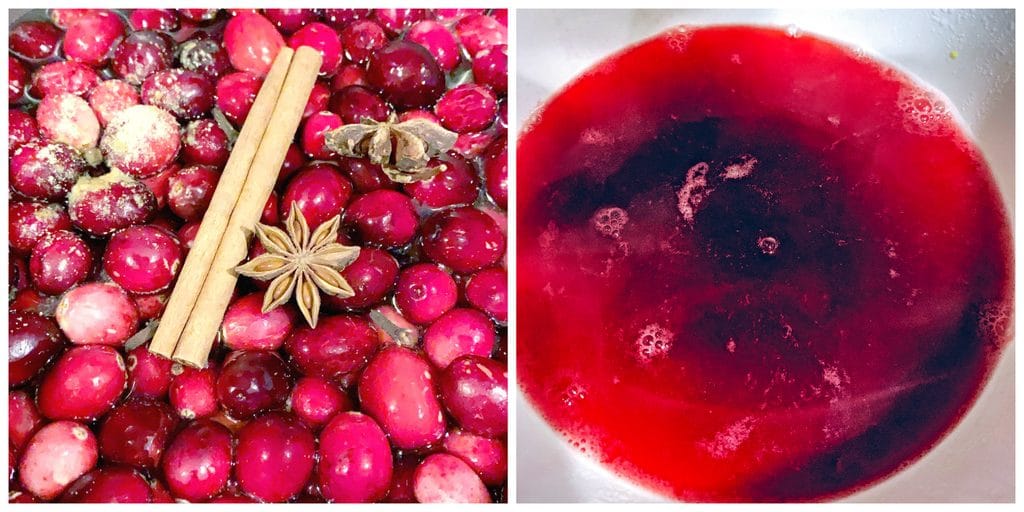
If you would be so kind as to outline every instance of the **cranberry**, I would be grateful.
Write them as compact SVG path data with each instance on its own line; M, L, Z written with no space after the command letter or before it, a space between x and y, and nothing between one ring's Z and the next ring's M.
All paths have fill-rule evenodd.
M174 365L171 369L172 378L168 390L169 402L179 416L188 420L207 417L217 412L218 404L216 390L217 371L212 365L202 369Z
M37 124L32 116L21 110L9 110L9 154L12 155L23 145L31 141L39 136Z
M470 432L484 436L491 437L505 434L507 430L507 414L508 400L506 367L502 363L483 357L472 355L466 355L455 360L442 371L439 381L439 389L445 406L462 428Z
M405 192L422 205L436 209L451 206L472 204L477 199L479 182L476 170L469 161L455 153L448 153L431 161L430 165L445 165L444 171L430 179L404 185Z
M283 33L290 34L298 30L317 19L316 13L311 9L264 9L263 14L269 21Z
M218 13L218 9L212 9L194 8L192 9L177 9L178 13L183 17L193 22L201 24L210 22L216 19Z
M304 488L314 469L316 446L314 436L306 426L293 416L277 412L273 412L252 420L239 431L236 451L237 463L235 469L235 475L243 491L265 502L279 503L287 501L295 496Z
M399 192L388 190L376 190L355 198L347 208L345 219L347 223L354 226L355 230L364 242L387 248L399 248L411 242L416 235L419 222L419 217L409 197Z
M103 267L112 280L126 290L135 293L154 293L167 288L175 278L183 258L178 241L164 229L151 226L133 226L118 232L108 242L103 259Z
M466 158L475 159L483 154L499 135L497 129L488 129L480 132L472 132L459 134L456 142L451 151L455 152Z
M463 84L448 91L442 96L435 107L435 111L443 126L459 133L477 132L489 127L493 122L497 113L497 100L489 88L474 84Z
M357 412L345 412L337 415L326 425L320 434L320 459L317 469L317 479L323 497L330 502L375 502L384 498L389 488L393 467L391 450L386 437L380 426L370 417Z
M413 24L428 18L429 12L425 9L374 9L372 16L377 22L381 24L390 37L395 37Z
M297 31L289 38L288 45L295 50L301 46L308 46L320 52L322 59L320 73L324 75L331 75L336 72L342 61L342 47L339 35L334 29L327 25L317 22L312 22Z
M36 431L46 423L39 413L34 400L30 393L24 390L9 391L9 439L14 450L21 449Z
M482 480L468 464L460 458L450 454L442 453L437 453L427 457L417 468L414 475L414 492L417 500L421 503L491 503L491 498Z
M143 103L156 106L168 111L180 118L187 119L195 119L210 111L214 104L214 84L205 76L196 72L179 69L174 69L156 72L144 81L141 91Z
M179 421L172 410L165 403L133 400L114 408L106 417L99 429L99 451L105 460L116 463L129 465L145 469L153 469L157 467L172 433Z
M388 495L385 501L389 503L417 503L413 488L413 481L415 470L421 462L421 458L410 455L404 454L395 461L394 466L393 475Z
M177 15L173 10L165 9L133 9L129 15L128 19L130 27L135 31L157 30L167 32L173 31L178 28L179 24Z
M308 424L314 427L320 427L337 414L352 409L352 404L348 396L333 383L320 377L302 377L293 388L289 400L290 407L293 413Z
M481 436L455 429L447 433L442 446L447 452L457 456L467 463L480 477L485 484L491 486L501 485L507 477L507 451L505 443L500 440Z
M507 45L507 27L498 22L494 17L486 15L471 15L462 18L456 24L454 28L459 39L470 55L475 57L482 51L498 45Z
M346 374L358 371L366 365L378 347L378 339L375 331L370 322L365 317L349 315L321 317L315 329L303 326L295 330L285 342L285 349L294 364L305 374L331 379L338 379Z
M399 185L392 181L383 171L379 165L373 163L367 158L354 158L340 157L338 161L343 172L352 182L357 192L361 193L365 193L384 188L396 189Z
M410 28L405 39L419 44L429 51L443 71L450 72L458 66L461 60L459 44L452 33L442 24L436 21L426 20L418 22Z
M223 321L221 331L223 341L226 346L235 350L277 350L293 329L298 314L290 306L281 306L264 313L262 311L263 293L257 293L245 296L233 302L228 308Z
M175 436L166 450L161 465L169 490L174 496L191 501L201 501L214 497L224 489L230 477L232 461L232 435L226 427L208 420L199 420L189 425Z
M36 496L44 500L51 500L60 495L73 481L93 468L98 460L97 442L95 437L85 425L72 421L56 421L45 426L34 435L25 447L18 468L19 481L24 488Z
M228 21L223 34L224 44L231 62L236 69L253 73L259 76L265 76L269 70L275 57L281 48L285 46L284 40L272 23L262 16L250 13L240 13Z
M165 291L165 293L145 294L132 294L131 296L138 312L141 321L146 321L159 318L165 310L170 293Z
M325 144L325 137L327 133L340 127L344 124L341 117L331 112L323 111L312 114L304 123L301 135L301 140L303 149L307 155L314 159L324 160L329 159L334 155L333 151L327 148Z
M290 213L292 205L296 204L309 226L310 230L314 230L322 223L342 213L352 194L352 185L332 164L322 163L309 166L294 175L286 188L281 200L281 217L286 218Z
M359 400L362 410L377 420L395 447L401 449L415 449L422 448L440 440L445 431L445 419L436 395L433 370L425 359L411 350L401 347L390 347L379 352L363 371L358 388Z
M111 50L124 35L125 31L121 18L113 12L97 10L84 15L76 20L68 27L63 40L63 51L69 60L78 61L91 66L98 67L107 61L108 56Z
M155 198L158 211L157 215L164 218L171 217L163 208L167 205L167 199L170 188L170 178L180 171L180 167L176 164L172 163L154 175L140 180L151 192Z
M465 273L472 272L493 264L500 260L505 250L505 238L499 225L487 214L472 207L460 207L437 213L423 223L423 251L432 260L447 266L458 272Z
M25 90L30 81L29 74L24 65L17 58L9 57L9 103L12 104L19 102L23 98Z
M156 73L170 68L173 63L174 54L173 41L170 37L156 31L140 31L129 34L114 50L111 68L115 75L136 86L141 85L147 78Z
M383 28L378 23L368 20L360 20L349 24L343 28L341 35L343 45L348 59L364 65L376 51L387 45L388 40Z
M32 94L40 97L63 92L79 95L85 95L99 83L100 79L96 72L84 64L71 61L59 61L44 65L33 74L32 81Z
M503 323L507 321L507 274L505 270L500 268L489 268L480 271L470 277L465 286L465 295L468 302L479 310L484 312L497 321Z
M135 88L123 80L105 80L98 85L89 93L88 100L101 126L107 126L114 117L126 109L140 103L139 97Z
M84 170L84 162L74 149L62 142L51 142L33 141L22 145L16 150L10 160L10 185L13 190L26 197L41 200L59 200L66 196Z
M503 137L497 141L488 149L488 153L484 158L484 171L487 191L489 196L494 200L496 204L502 208L507 208L508 194L508 170L507 143L505 137Z
M136 177L145 177L153 175L175 159L180 147L179 127L174 117L165 110L152 105L137 105L125 109L111 120L102 137L100 146L109 166Z
M414 119L424 119L436 124L440 122L434 114L428 110L418 109L416 110L407 110L399 115L399 121L402 122Z
M78 96L68 93L60 93L46 96L40 103L36 112L36 117L40 131L47 139L57 142L64 143L81 150L88 148L95 147L99 137L100 125L96 115L86 100Z
M437 19L441 21L456 21L468 15L475 14L485 14L488 9L476 9L454 8L444 8L440 9L434 9L434 13Z
M9 208L9 243L13 249L24 252L30 252L38 242L49 234L59 230L71 229L71 221L65 209L60 204L46 204L11 201Z
M314 85L302 115L302 119L306 119L315 114L322 111L327 110L328 101L331 94L330 89L323 81L316 81Z
M62 29L67 29L68 27L79 19L100 9L49 9L49 17L53 24Z
M242 126L262 85L262 78L251 73L239 72L223 76L216 84L216 96L217 106L236 127Z
M99 177L83 176L78 180L68 196L68 206L71 220L76 227L96 236L104 236L120 229L144 222L154 210L156 206L156 198L146 185L115 169Z
M137 311L131 298L119 287L113 284L96 282L82 285L69 291L61 298L56 311L56 319L65 335L73 344L84 345L98 344L119 346L136 332L138 321Z
M372 9L321 9L321 16L326 23L339 30L345 27L355 21L368 18L372 13Z
M208 166L191 166L182 169L169 178L168 206L174 214L186 220L196 220L202 217L208 207L220 176L216 168Z
M216 80L232 69L227 52L220 43L210 38L198 37L199 33L196 37L183 42L178 49L178 61L182 69L197 72L202 74L212 81Z
M33 60L40 60L45 59L53 55L63 36L61 30L52 24L45 21L22 21L12 26L9 35L9 50L20 57Z
M131 396L135 397L153 399L162 399L166 397L172 378L171 370L173 364L170 360L148 351L148 345L142 345L128 352L126 362L129 378L129 387Z
M146 479L136 470L124 467L112 466L95 469L82 476L69 486L63 494L60 501L64 503L149 503L153 499L152 490Z
M216 122L210 119L199 119L188 124L182 142L182 155L185 162L191 165L204 165L220 167L226 163L230 154L228 136Z
M307 160L298 144L291 143L288 148L278 176L277 185L279 186L287 182L292 175L307 164Z
M32 379L58 354L62 351L66 344L64 337L52 319L29 312L21 312L9 311L9 386L18 386Z
M416 324L427 324L434 321L454 306L458 298L458 291L454 279L446 272L436 265L425 263L421 263L404 268L400 274L396 285L395 302L402 314Z
M473 309L457 308L446 313L435 321L425 330L423 338L423 348L430 361L438 368L444 368L455 359L461 356L470 354L485 357L489 357L495 344L494 326L485 315Z
M74 347L65 352L45 375L39 386L38 395L39 412L45 417L56 420L94 420L109 411L124 392L127 380L123 359L115 349L107 346L94 345Z
M344 64L331 80L331 90L337 91L352 85L368 85L366 78L365 68L361 65L349 63L351 64Z
M498 95L503 96L507 94L508 57L507 52L507 45L501 44L481 51L474 57L472 68L475 82L490 88Z
M84 280L91 272L93 260L92 254L86 243L71 231L55 231L40 241L33 249L29 265L33 283L38 290L44 293L54 295L60 294Z
M352 85L333 94L330 98L329 109L336 114L340 115L345 124L359 123L366 119L371 119L377 121L386 121L391 114L391 110L385 102L376 94L367 88L359 85Z
M356 293L353 297L341 298L330 295L323 297L324 304L337 309L354 308L363 308L380 303L393 290L399 267L397 260L387 251L371 247L361 248L358 258L341 272L342 275Z
M398 40L375 52L370 58L367 77L372 85L382 91L384 98L399 109L417 108L433 104L445 91L445 76L431 54L423 47L415 43Z
M229 354L217 380L217 390L220 403L233 417L241 419L250 418L260 412L281 407L287 399L291 384L291 376L286 364L274 351L239 351Z

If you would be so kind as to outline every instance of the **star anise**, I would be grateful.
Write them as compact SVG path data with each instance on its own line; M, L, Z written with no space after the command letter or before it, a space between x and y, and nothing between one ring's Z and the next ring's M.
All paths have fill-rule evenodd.
M298 308L310 326L316 328L321 302L319 291L342 298L354 296L354 290L339 273L357 258L360 248L347 246L337 243L340 220L339 215L323 223L311 234L307 223L298 206L294 202L286 222L286 231L273 226L256 224L254 232L267 252L234 269L238 274L265 281L272 280L265 294L262 309L264 313L288 302L294 293Z
M367 157L374 163L380 165L383 171L395 182L408 183L429 179L445 169L444 165L429 166L429 160L439 156L452 148L457 140L458 135L428 120L420 118L412 119L399 123L393 113L388 120L380 122L366 118L359 123L345 125L327 133L325 139L327 147L345 157Z

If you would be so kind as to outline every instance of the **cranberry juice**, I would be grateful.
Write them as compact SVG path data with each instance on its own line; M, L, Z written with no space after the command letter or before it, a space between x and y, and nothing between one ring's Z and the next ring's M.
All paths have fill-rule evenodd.
M942 99L893 68L821 38L768 28L715 27L673 30L612 56L568 86L542 109L523 133L519 146L518 367L522 389L548 422L573 444L630 479L658 492L685 500L732 501L819 500L849 494L900 469L935 445L973 403L1009 336L1012 255L1007 217L986 163Z

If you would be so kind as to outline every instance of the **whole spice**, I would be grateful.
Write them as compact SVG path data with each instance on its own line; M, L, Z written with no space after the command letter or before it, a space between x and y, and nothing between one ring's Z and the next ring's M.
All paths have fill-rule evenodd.
M344 157L368 157L374 163L380 165L385 173L395 182L404 183L427 180L445 169L445 164L430 166L428 161L443 154L455 145L458 135L427 119L415 118L399 123L392 113L387 120L379 122L365 117L360 123L344 125L327 133L325 139L327 147Z

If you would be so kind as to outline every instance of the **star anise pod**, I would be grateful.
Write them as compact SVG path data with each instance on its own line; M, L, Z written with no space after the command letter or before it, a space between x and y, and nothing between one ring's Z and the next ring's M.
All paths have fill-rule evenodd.
M428 120L420 118L412 119L399 123L392 113L387 120L380 122L366 118L359 123L345 125L327 133L325 139L327 147L345 157L367 157L374 163L380 165L383 171L395 182L408 183L429 179L445 169L444 165L429 166L429 160L441 155L453 147L457 140L458 135Z
M337 242L340 220L339 215L323 223L311 234L307 223L297 204L293 203L285 224L286 230L258 223L253 230L267 252L234 269L238 274L264 281L272 280L265 294L262 309L264 313L288 302L294 293L298 308L310 326L316 328L321 303L319 291L342 298L354 296L354 290L339 273L358 257L360 248L343 245Z

